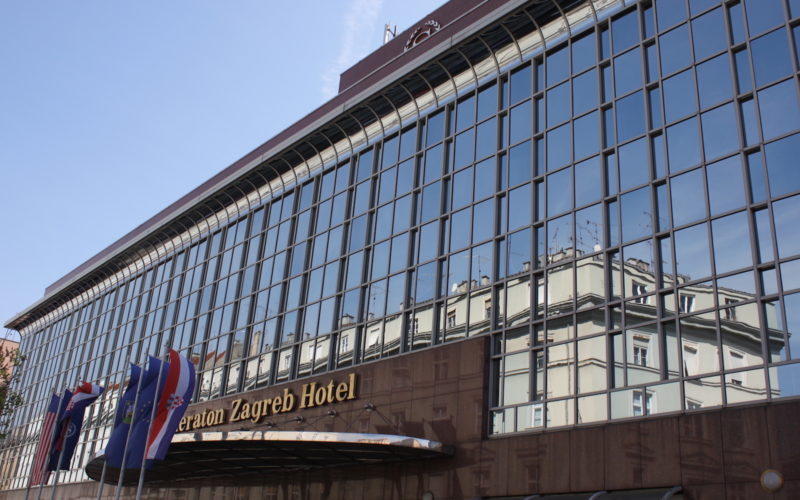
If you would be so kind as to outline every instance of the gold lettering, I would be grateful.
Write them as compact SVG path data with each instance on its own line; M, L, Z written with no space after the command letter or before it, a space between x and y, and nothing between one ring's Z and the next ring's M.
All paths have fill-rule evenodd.
M231 413L230 422L236 422L240 420L240 408L242 404L243 400L241 399L236 399L231 402Z
M252 404L251 411L251 421L256 424L262 415L262 401L257 401Z
M186 424L187 417L184 417L180 420L178 428L178 432L182 432L186 430L185 426Z
M348 391L348 387L347 383L343 382L338 384L336 391L335 397L337 402L341 402L346 400L347 395Z
M222 407L212 412L212 422L208 425L220 425L224 423L225 411Z
M250 419L251 415L250 414L250 406L251 405L246 402L245 401L242 405L242 409L239 420L241 420Z
M279 396L274 398L273 398L271 407L272 413L273 414L280 412L282 407L283 402L281 397Z
M316 390L315 397L314 397L316 405L321 405L325 404L326 396L326 391L325 387L321 387Z
M348 393L347 400L351 400L356 398L356 373L351 373L348 377Z
M288 389L284 389L283 402L284 408L281 412L288 412L293 411L296 399L295 395L290 392Z
M334 381L331 379L329 383L326 388L326 397L325 401L329 404L334 402Z
M302 385L302 390L300 408L309 408L314 406L314 394L316 386L316 383L307 383Z
M201 414L195 414L193 418L192 427L192 429L197 429L201 427Z

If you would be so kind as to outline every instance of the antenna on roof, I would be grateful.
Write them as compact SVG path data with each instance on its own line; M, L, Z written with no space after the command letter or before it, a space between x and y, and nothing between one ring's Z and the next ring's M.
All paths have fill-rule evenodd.
M397 26L393 26L393 27L386 23L384 27L383 44L385 44L391 40L396 36Z

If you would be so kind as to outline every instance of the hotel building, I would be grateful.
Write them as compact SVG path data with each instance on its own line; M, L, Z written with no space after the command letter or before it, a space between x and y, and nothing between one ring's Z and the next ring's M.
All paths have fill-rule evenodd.
M737 499L800 497L800 345L795 334L800 325L800 169L799 86L800 0L451 0L342 74L338 95L47 288L43 298L5 324L20 333L26 361L19 387L27 395L0 450L0 498L23 498L50 390L85 379L108 388L88 412L72 470L60 474L59 498L95 497L114 412L131 362L141 363L171 346L192 359L197 367L196 394L167 459L146 473L147 498L520 499L636 498Z

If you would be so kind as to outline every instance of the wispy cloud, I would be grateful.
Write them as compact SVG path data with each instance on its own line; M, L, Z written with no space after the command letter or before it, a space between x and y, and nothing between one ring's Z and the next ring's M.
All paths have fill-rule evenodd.
M328 67L322 77L322 85L321 92L324 99L329 99L337 94L340 73L365 56L372 49L377 47L371 47L370 33L373 33L383 1L384 0L350 0L343 18L342 35L338 54Z

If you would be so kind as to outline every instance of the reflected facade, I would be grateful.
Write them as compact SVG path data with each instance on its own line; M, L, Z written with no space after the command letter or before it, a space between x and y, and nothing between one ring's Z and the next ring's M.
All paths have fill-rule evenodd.
M76 462L84 463L105 445L114 408L129 362L141 362L167 344L190 356L198 368L195 401L200 403L480 336L489 338L485 430L489 436L709 409L800 396L800 237L795 227L800 210L800 176L793 161L800 152L800 110L797 81L800 2L751 0L723 3L712 0L627 2L559 2L563 12L526 7L538 28L514 41L487 43L494 51L445 83L418 91L412 104L397 108L280 172L215 209L204 220L125 256L124 264L95 281L53 291L70 298L37 306L8 324L22 333L22 350L29 355L22 381L28 396L1 457L3 488L24 488L44 407L51 388L84 378L111 387L89 411ZM87 479L78 467L65 475L68 483Z

